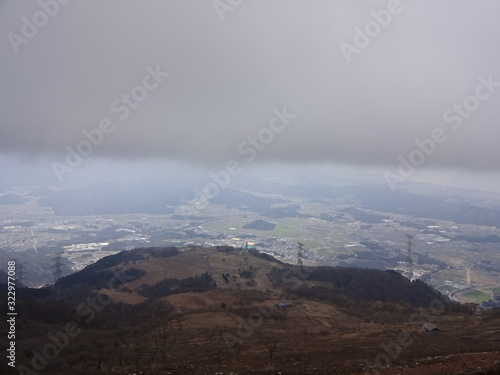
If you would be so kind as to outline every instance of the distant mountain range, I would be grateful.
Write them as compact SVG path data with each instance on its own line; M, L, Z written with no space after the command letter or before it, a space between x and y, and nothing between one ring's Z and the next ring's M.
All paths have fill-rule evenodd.
M401 191L391 191L386 185L344 185L338 186L326 184L300 184L281 186L274 184L270 186L263 185L255 189L260 192L279 194L284 196L306 198L311 200L349 198L354 202L358 202L359 208L363 208L382 212L403 214L421 218L428 218L452 221L462 224L487 225L500 228L500 210L496 207L483 207L468 203L466 198L463 198L463 203L457 202L456 192L453 201L446 199L442 192L439 196L422 195ZM372 219L379 221L374 216Z
M41 198L37 201L40 205L50 207L59 215L81 215L120 214L142 213L159 214L170 214L175 211L170 206L175 206L180 204L182 199L192 199L195 194L187 189L159 186L139 185L127 187L116 184L104 184L102 185L94 185L83 188L71 189L55 192L47 197Z
M401 214L424 218L447 220L463 224L486 225L500 227L500 209L496 207L486 207L469 204L466 199L461 203L454 192L453 202L442 195L437 196L422 195L401 191L393 191L382 185L349 185L309 184L281 185L277 184L262 184L262 186L252 184L256 192L277 195L282 197L259 196L250 192L231 188L220 189L219 193L209 201L214 204L223 205L229 208L237 208L249 210L271 219L310 217L300 212L301 206L290 202L286 197L306 198L313 201L348 198L358 207L376 211ZM40 196L38 202L41 206L50 207L59 215L84 215L140 213L159 214L173 214L175 207L196 197L192 189L142 184L127 187L116 184L104 184L75 189L70 189L54 192L47 189L34 190L31 195ZM28 200L17 194L7 194L0 197L0 204L23 204ZM352 214L368 219L368 215L357 209ZM367 222L379 222L383 217L379 215L371 217Z

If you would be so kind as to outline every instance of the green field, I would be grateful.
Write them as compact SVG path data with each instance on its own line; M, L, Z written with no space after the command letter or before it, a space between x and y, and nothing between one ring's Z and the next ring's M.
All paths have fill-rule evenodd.
M491 295L479 290L475 290L475 291L468 292L463 294L462 297L468 299L472 300L472 302L479 304L490 299L491 299Z
M308 234L301 227L307 224L307 221L302 220L298 219L290 219L285 222L277 224L273 230L269 232L272 236L277 237L283 237L295 239L303 237Z

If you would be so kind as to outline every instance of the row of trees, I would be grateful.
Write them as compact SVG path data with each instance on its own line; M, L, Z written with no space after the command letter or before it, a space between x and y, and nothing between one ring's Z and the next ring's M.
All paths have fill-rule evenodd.
M321 267L301 268L292 266L287 268L273 268L270 276L276 286L286 288L298 296L320 299L335 302L356 299L367 301L399 301L415 306L428 306L433 299L446 299L440 293L420 280L411 281L397 272L368 269L350 268L339 267L335 268L329 267ZM322 285L312 285L308 282L320 281ZM325 282L331 285L325 287Z

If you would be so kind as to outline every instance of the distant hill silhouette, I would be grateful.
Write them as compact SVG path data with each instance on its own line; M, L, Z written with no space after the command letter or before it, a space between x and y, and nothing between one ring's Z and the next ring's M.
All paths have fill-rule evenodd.
M0 196L0 205L21 205L25 204L28 200L25 198L17 194L11 193Z
M452 202L442 197L420 195L399 190L391 191L387 185L377 184L354 185L346 182L341 185L317 184L301 184L289 185L260 183L252 185L253 190L265 193L278 193L287 196L295 196L312 200L325 199L335 199L343 197L349 197L360 203L359 208L363 208L376 211L401 214L424 218L454 221L458 223L494 226L500 229L500 209L476 206L472 204ZM375 216L366 220L378 220Z
M254 221L253 221L244 225L243 228L246 229L251 229L262 230L266 231L274 229L276 225L272 223L259 219Z
M234 189L227 188L221 190L218 195L211 199L211 203L237 208L246 208L256 212L264 209L269 209L272 204L289 202L288 200L276 198L260 197L253 194Z
M28 195L38 197L46 197L51 195L54 194L54 191L44 187L42 188L38 188L30 192Z
M190 199L195 195L187 189L183 189L170 187L155 187L146 185L126 187L116 184L101 184L75 189L69 189L54 193L48 197L40 198L38 201L39 205L51 207L57 215L88 215L111 214L147 213L154 214L170 214L175 211L169 206L176 206L180 204L182 199Z
M359 187L353 190L357 190L363 207L378 211L396 213L423 218L428 218L452 221L457 223L466 224L484 225L500 227L500 210L493 208L473 206L474 205L453 202L449 202L442 198L436 197L430 197L399 191L393 191L376 186L372 186L371 189L364 187Z

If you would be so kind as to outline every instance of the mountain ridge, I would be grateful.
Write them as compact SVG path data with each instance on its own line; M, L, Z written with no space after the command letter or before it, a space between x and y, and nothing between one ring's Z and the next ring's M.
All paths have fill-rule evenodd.
M411 281L395 271L334 267L312 267L286 264L264 253L227 246L201 247L192 246L183 248L169 247L136 248L103 258L79 272L59 279L52 287L41 290L20 289L17 308L24 321L18 328L19 363L31 367L53 336L70 322L80 333L53 359L45 359L44 374L55 374L71 370L73 374L115 373L172 374L199 374L232 371L239 374L274 374L278 371L291 374L363 373L373 365L381 352L381 344L392 342L399 332L407 332L413 343L410 350L403 350L389 362L410 369L416 365L406 364L414 358L470 352L489 352L500 349L496 333L500 331L500 315L494 309L480 317L475 314L474 306L450 302L431 287L420 281ZM447 341L445 347L432 336L421 331L422 325L430 320L441 328L441 340ZM277 308L282 302L286 308Z

